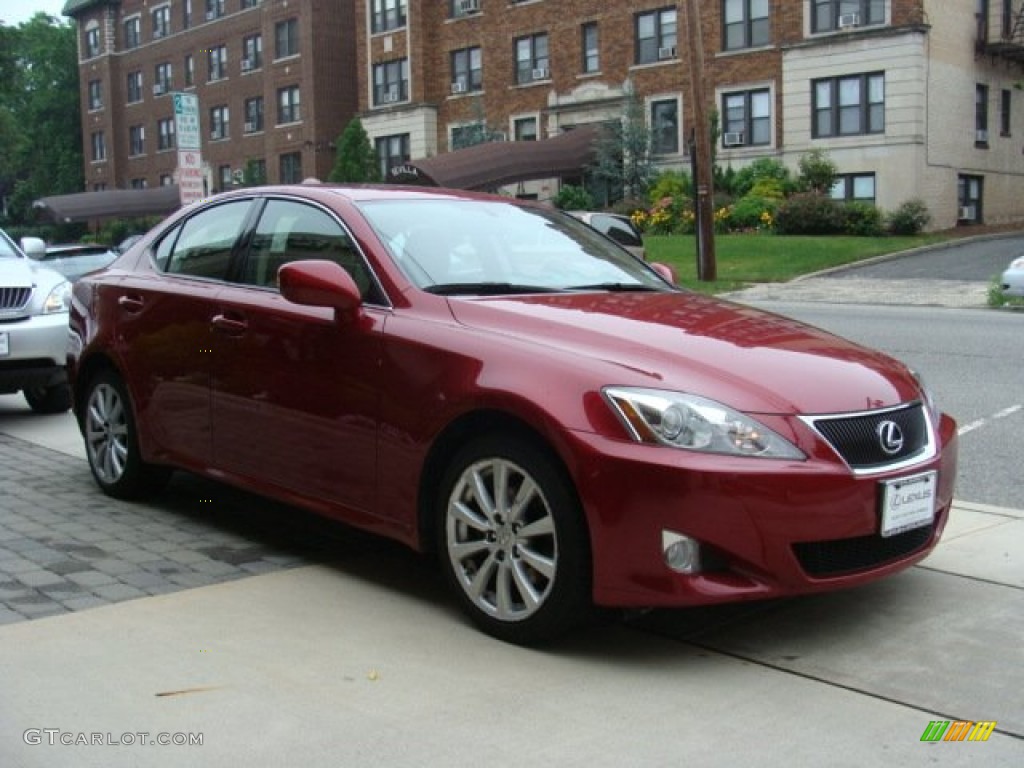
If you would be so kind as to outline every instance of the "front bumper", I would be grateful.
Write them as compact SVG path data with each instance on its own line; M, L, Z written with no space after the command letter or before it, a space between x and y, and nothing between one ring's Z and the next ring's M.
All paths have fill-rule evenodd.
M68 339L68 314L60 313L34 316L20 320L0 323L0 333L6 336L0 343L0 351L6 350L6 354L0 354L0 391L11 392L34 387L53 386L66 381L66 359Z
M577 434L579 465L571 467L591 530L595 602L600 605L642 607L696 605L794 595L857 585L897 572L925 557L938 542L952 504L957 458L956 426L952 419L943 415L937 433L937 454L931 459L893 472L856 476L842 462L811 458L803 462L711 456L612 440L592 434ZM880 481L930 470L938 471L936 514L932 525L887 538L880 537ZM707 556L707 568L691 576L671 571L664 562L661 533L667 529L698 540Z

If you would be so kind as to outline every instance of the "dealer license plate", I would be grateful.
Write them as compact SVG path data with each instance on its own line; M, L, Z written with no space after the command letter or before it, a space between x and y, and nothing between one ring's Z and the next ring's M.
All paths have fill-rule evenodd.
M8 356L10 352L9 347L9 336L7 332L0 332L0 357Z
M889 480L883 482L881 525L881 536L887 537L929 524L934 520L937 489L937 471L931 471L915 475Z

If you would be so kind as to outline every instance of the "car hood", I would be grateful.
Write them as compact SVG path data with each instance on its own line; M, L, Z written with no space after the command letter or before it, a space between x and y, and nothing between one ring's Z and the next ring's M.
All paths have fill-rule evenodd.
M695 393L751 413L801 414L860 411L900 404L920 397L916 382L905 367L891 358L792 319L726 301L691 293L629 293L562 294L449 300L455 320L468 327L547 348L599 385L643 386Z
M20 258L5 258L0 260L0 283L2 287L15 288L27 288L36 285L36 263Z

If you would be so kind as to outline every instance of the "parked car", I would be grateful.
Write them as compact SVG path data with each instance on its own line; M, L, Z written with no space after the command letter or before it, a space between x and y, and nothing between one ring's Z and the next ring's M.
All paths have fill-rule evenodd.
M427 551L435 551L459 603L481 629L507 641L532 644L557 636L582 622L592 607L686 606L810 593L857 585L895 573L924 558L938 543L952 502L957 460L956 424L938 410L918 377L894 359L786 318L676 288L656 270L569 215L535 203L443 189L307 185L234 190L174 214L105 270L82 278L74 287L69 362L76 411L93 477L104 492L123 499L153 493L177 467L314 510Z
M1010 297L1024 297L1024 256L1019 256L1012 261L1001 275L1000 284L1003 294Z
M83 243L48 245L40 259L47 266L61 273L66 279L73 282L88 273L109 265L118 256L116 252L104 245Z
M646 254L641 233L628 216L620 214L606 212L570 211L571 215L577 217L614 241L638 258L642 260L646 259Z
M0 229L0 393L9 394L21 391L32 410L41 413L65 412L70 406L70 393L66 376L66 353L68 337L68 310L70 299L70 285L61 274L30 259L13 240ZM26 237L26 245L36 253L46 247L41 240Z

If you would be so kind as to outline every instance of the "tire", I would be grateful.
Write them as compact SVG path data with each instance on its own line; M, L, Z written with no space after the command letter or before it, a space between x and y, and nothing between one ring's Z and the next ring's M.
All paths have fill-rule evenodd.
M548 451L529 440L493 434L470 443L457 454L445 474L438 500L438 541L441 564L450 585L465 612L486 634L519 645L534 645L553 640L583 622L591 612L591 585L589 540L577 496L564 471Z
M23 390L24 398L33 411L40 414L46 414L63 413L71 407L71 396L70 387L64 383L52 386L31 388Z
M96 481L103 492L112 497L123 499L135 499L149 496L163 488L170 476L170 469L145 463L140 457L136 424L131 402L124 384L117 375L105 370L91 380L86 393L85 408L82 418L82 427L89 466Z

